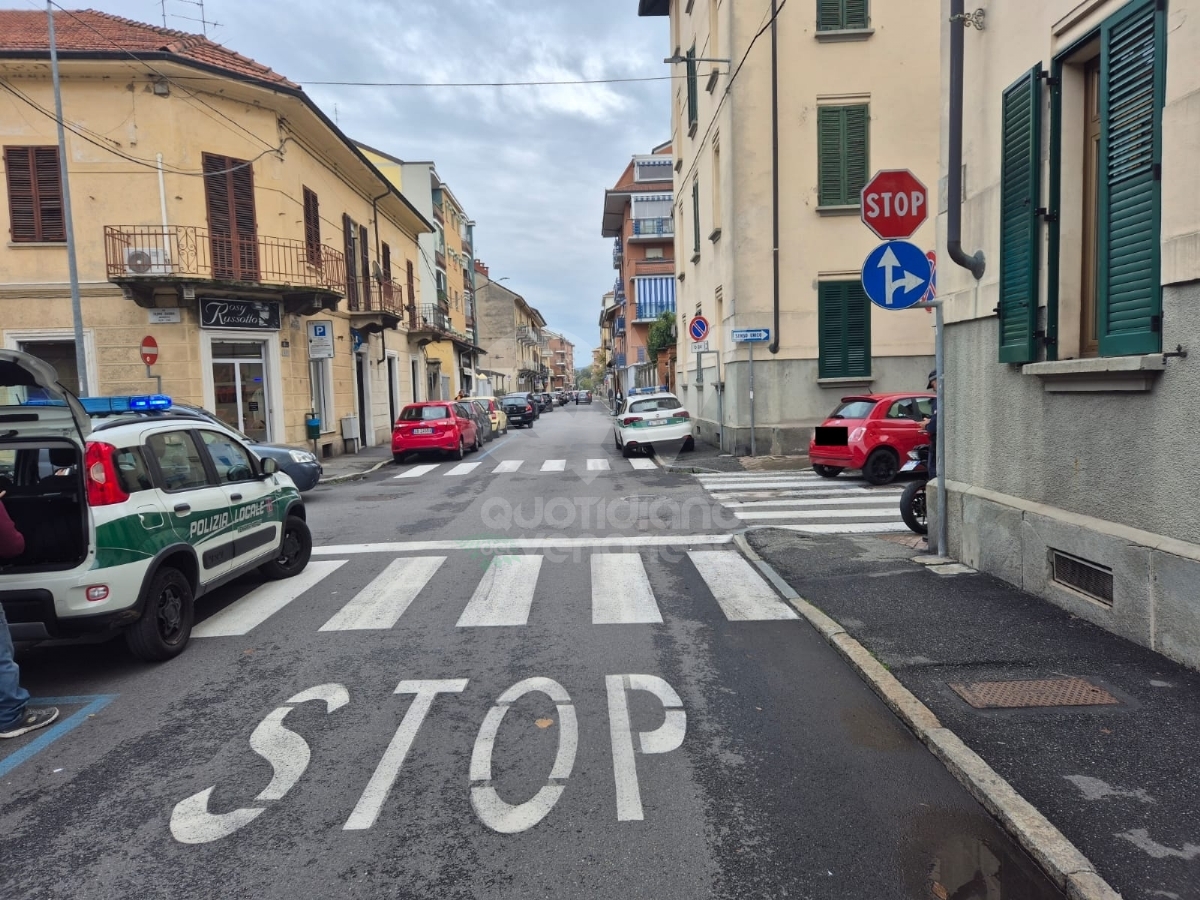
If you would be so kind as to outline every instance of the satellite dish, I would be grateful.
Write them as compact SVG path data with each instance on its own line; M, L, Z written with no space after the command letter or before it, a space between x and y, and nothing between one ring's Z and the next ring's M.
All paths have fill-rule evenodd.
M375 279L381 284L385 282L385 279L383 271L378 261L372 261L372 268Z

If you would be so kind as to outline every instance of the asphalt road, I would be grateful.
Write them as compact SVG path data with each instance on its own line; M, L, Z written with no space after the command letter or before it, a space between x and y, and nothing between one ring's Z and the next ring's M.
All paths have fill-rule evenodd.
M432 460L385 468L366 479L306 494L318 550L304 576L270 587L248 576L201 601L196 638L181 658L157 667L134 662L119 642L37 646L20 655L25 682L37 697L57 697L77 725L40 750L28 739L0 751L0 898L254 897L555 898L1038 898L1058 896L1012 842L808 625L798 620L731 546L732 522L691 477L620 457L602 406L563 408L467 457L468 470Z

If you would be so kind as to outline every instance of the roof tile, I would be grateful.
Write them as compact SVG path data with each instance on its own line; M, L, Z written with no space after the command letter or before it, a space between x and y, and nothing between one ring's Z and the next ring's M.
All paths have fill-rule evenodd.
M265 66L200 35L159 27L88 9L80 11L59 10L55 12L56 43L61 52L88 52L167 53L188 61L224 70L234 76L247 77L293 87L297 85ZM49 40L46 13L35 10L0 10L0 57L11 51L49 51Z

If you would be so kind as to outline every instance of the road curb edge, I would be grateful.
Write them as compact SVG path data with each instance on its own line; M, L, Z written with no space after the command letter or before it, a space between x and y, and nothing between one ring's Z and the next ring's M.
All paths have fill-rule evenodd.
M934 712L899 682L868 650L833 619L806 601L751 547L743 534L736 534L733 542L805 619L812 625L906 724L950 772L1004 827L1067 895L1068 900L1120 900L1121 896L1097 873L1093 864L1043 815L960 738L940 723Z
M318 485L330 485L343 483L360 479L379 470L392 462L391 458L380 461L371 467L361 472L335 476L320 479Z

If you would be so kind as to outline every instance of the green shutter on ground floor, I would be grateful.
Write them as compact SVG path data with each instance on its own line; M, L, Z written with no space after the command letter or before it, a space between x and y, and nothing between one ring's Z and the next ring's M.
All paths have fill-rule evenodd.
M1102 24L1100 94L1099 252L1098 331L1100 354L1106 356L1159 352L1161 348L1160 219L1161 198L1161 113L1164 101L1165 63L1164 13L1153 0L1132 3Z
M871 376L870 303L859 281L830 281L818 283L819 378L867 377Z
M1007 363L1026 363L1036 360L1036 327L1038 307L1039 263L1039 235L1041 86L1041 65L1024 74L1004 92L1002 106L1002 147L1000 204L999 343L999 361Z

